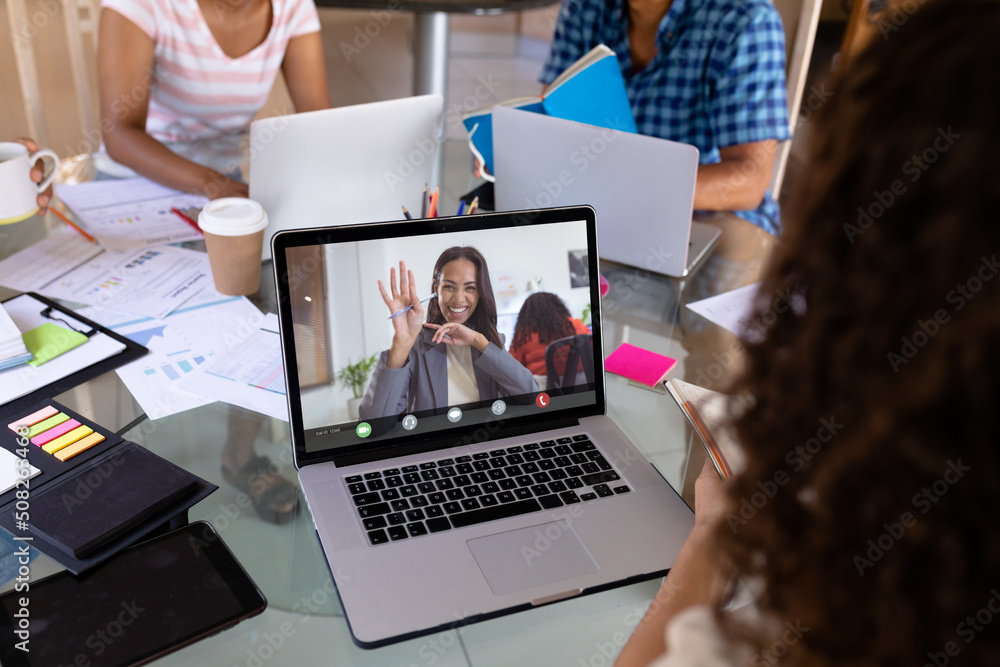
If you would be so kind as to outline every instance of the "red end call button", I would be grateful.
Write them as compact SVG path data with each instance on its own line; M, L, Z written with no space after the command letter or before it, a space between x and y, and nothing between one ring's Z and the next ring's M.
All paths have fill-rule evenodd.
M542 392L536 396L536 405L540 408L544 408L548 407L551 401L550 396L546 393Z

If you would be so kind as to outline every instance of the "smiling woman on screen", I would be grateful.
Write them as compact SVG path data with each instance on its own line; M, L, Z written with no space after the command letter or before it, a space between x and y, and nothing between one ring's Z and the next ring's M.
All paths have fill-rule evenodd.
M390 270L390 293L379 280L379 288L391 318L393 338L389 349L381 353L369 387L359 409L362 419L428 410L535 392L539 389L530 372L505 350L503 337L497 331L497 309L485 258L476 248L454 246L444 251L435 263L431 288L434 293L425 310L417 295L414 275L400 261L398 285L395 268Z

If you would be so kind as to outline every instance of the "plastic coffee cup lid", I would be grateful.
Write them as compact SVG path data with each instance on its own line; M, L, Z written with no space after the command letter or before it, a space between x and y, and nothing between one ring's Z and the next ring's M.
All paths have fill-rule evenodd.
M249 199L237 197L214 199L202 209L198 219L199 227L205 232L219 236L241 236L255 233L266 228L268 221L267 216L262 207L258 202Z

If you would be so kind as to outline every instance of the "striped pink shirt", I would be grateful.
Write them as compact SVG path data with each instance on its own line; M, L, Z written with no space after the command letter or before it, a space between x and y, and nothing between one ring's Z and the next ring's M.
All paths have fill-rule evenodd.
M196 0L102 0L101 5L119 13L143 30L154 42L153 84L150 92L146 131L179 155L226 173L238 171L242 157L242 139L248 134L250 122L267 100L290 39L321 30L314 0L272 0L273 16L271 29L264 41L248 53L234 59L224 54L211 32ZM219 0L220 10L225 11L226 4Z

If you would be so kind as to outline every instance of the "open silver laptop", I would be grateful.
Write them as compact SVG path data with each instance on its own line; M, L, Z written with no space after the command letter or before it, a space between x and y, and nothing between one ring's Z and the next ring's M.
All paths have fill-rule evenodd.
M694 193L699 151L690 145L580 123L499 106L493 110L493 128L496 207L498 211L541 207L586 204L594 207L600 220L601 258L671 276L687 277L716 245L721 232L717 227L692 221Z
M693 513L606 414L595 214L591 207L568 208L279 232L272 242L293 448L299 478L356 644L369 648L665 574L693 525ZM470 351L479 400L449 400L447 344L418 338L402 368L390 370L384 353L393 342L393 321L377 282L390 291L390 273L402 261L413 274L416 297L435 295L422 306L429 321L439 316L484 333L494 321L493 343ZM572 367L572 356L551 356L564 386L542 389L533 374L508 352L529 283L559 297L575 318L591 305L592 336L578 335L576 349L593 361ZM334 381L349 364L379 358L369 379L362 373L360 416L350 412L354 393ZM484 258L471 279L453 280L454 248L474 248ZM476 294L459 303L456 289ZM434 266L444 260L435 288ZM588 272L577 266L585 255ZM401 371L402 382L389 381Z
M251 124L249 195L262 205L269 217L262 254L264 259L270 258L270 238L278 230L402 219L401 204L419 213L425 185L430 183L439 146L443 100L440 95L420 96L262 119Z

